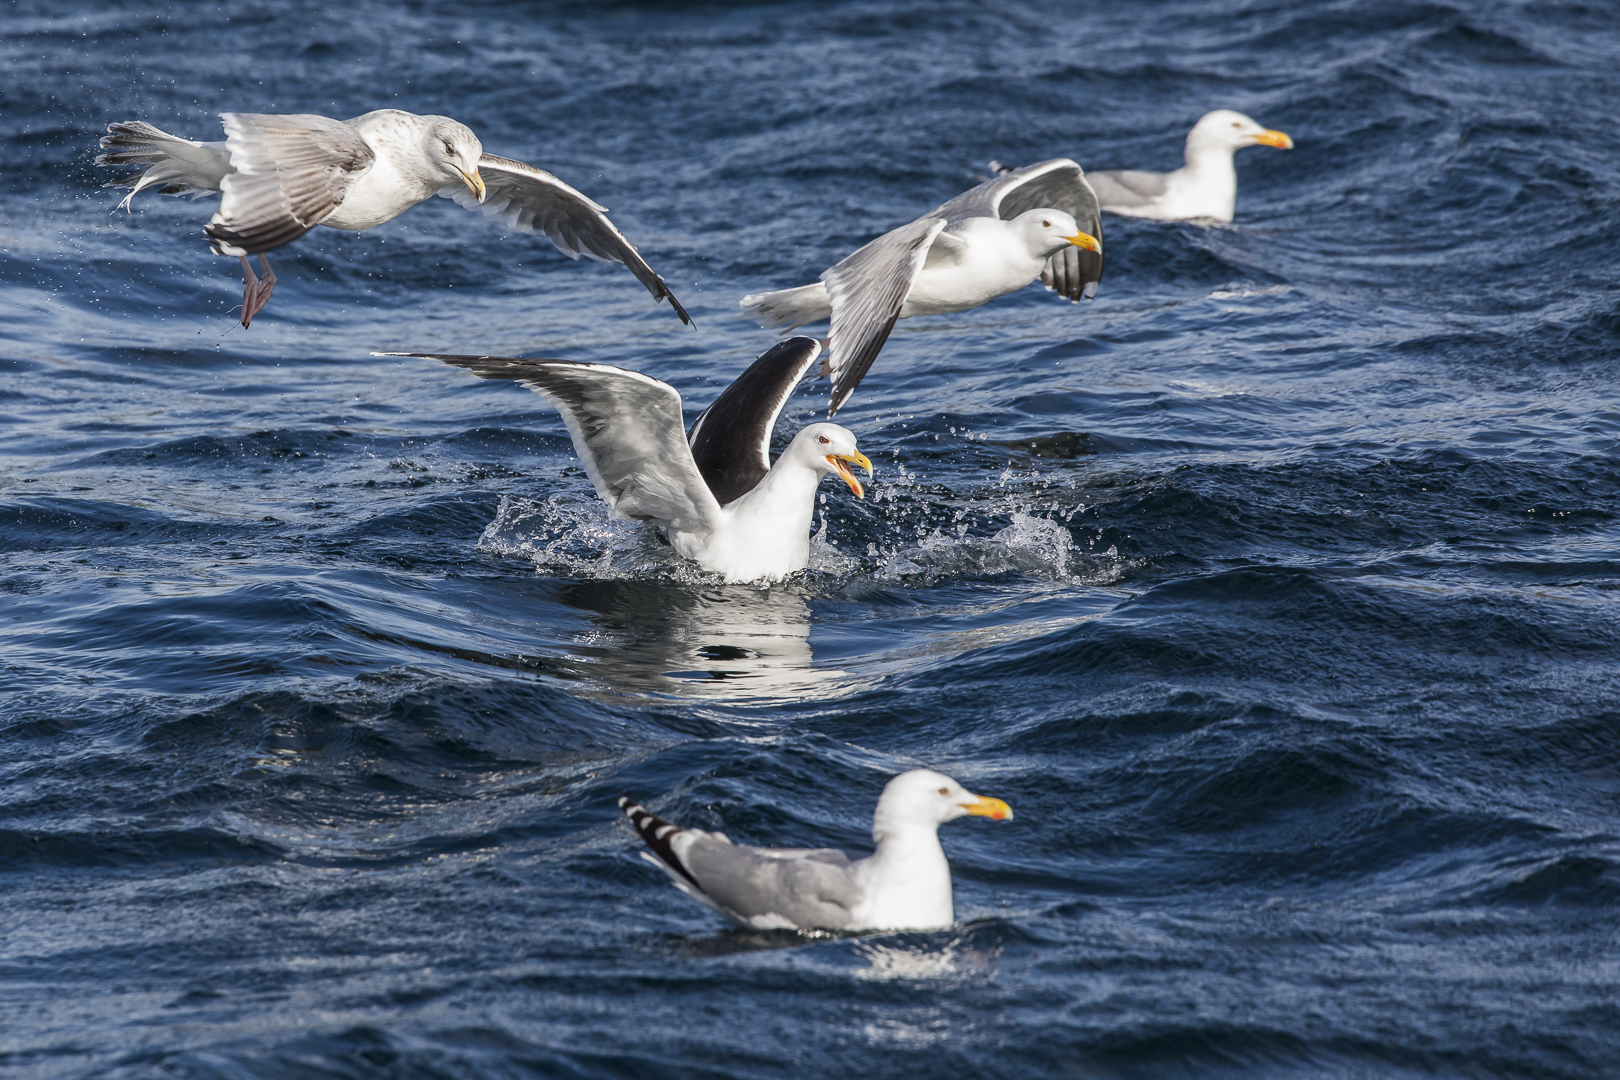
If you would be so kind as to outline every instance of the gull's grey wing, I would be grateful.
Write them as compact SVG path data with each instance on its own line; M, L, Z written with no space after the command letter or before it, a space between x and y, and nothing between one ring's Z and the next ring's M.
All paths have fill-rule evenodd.
M684 844L678 837L675 847L699 890L754 928L840 929L849 927L861 895L846 855L832 849L785 853L769 853L706 834L693 836Z
M682 322L691 326L691 318L661 278L608 218L606 209L552 174L519 161L485 153L480 157L479 172L486 186L486 198L482 205L465 185L446 186L437 193L465 207L502 220L510 227L524 233L544 233L560 251L575 259L583 255L599 261L623 263L657 300L667 300Z
M644 856L666 871L675 885L731 922L758 929L837 929L849 927L853 910L861 897L848 856L834 849L759 849L735 844L723 836L695 829L684 829L657 817L626 797L618 803L653 854Z
M271 114L222 113L231 171L221 179L222 203L204 231L217 252L234 256L266 252L298 238L329 216L342 202L352 182L372 164L376 156L357 131L340 121L312 114Z
M1168 188L1168 174L1134 170L1095 172L1089 175L1101 206L1109 210L1134 208L1147 204L1164 195Z
M652 522L682 531L703 531L716 526L720 508L697 469L686 442L679 394L672 386L642 374L610 366L561 360L433 354L385 353L441 360L485 378L513 380L540 394L560 411L578 454L597 491L619 517Z
M1071 159L1053 159L1013 170L992 162L999 175L943 205L938 212L951 216L994 216L1009 220L1031 209L1050 207L1073 215L1081 230L1096 238L1101 246L1103 238L1099 196L1083 169ZM1070 301L1093 298L1103 273L1103 255L1072 246L1050 257L1042 274L1042 283Z
M835 379L828 410L829 418L835 415L859 384L889 336L929 250L948 222L935 212L874 239L820 275L831 301L829 372Z
M694 421L687 437L695 463L718 503L723 506L752 490L770 469L769 444L774 425L791 394L821 351L821 343L812 337L798 336L782 341L761 355Z

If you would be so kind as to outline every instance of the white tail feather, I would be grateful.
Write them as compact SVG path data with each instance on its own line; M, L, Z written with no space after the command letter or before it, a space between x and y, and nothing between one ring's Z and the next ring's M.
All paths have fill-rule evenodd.
M765 328L790 328L829 318L831 314L831 302L825 286L819 282L797 288L747 295L739 303L747 314Z

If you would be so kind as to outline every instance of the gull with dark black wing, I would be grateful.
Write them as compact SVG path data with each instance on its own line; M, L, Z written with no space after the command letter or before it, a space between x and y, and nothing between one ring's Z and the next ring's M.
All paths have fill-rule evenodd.
M830 318L829 358L823 371L835 379L827 415L834 416L861 382L899 318L967 310L1040 280L1070 301L1093 297L1102 271L1101 227L1097 201L1079 165L1068 159L1057 159L1013 171L973 188L914 221L873 240L821 274L819 282L804 287L745 296L739 303L761 326L790 328Z
M835 423L816 423L801 429L773 463L768 443L781 409L822 349L815 339L795 336L763 354L684 432L681 396L672 386L646 375L611 366L562 360L438 354L378 353L441 360L485 378L513 380L541 395L559 410L579 457L596 489L617 518L650 522L664 529L675 552L730 582L778 580L807 566L815 493L823 476L838 475L858 498L865 493L851 466L873 471L851 432Z
M216 253L240 257L246 280L241 319L244 328L266 304L277 280L264 254L298 238L317 225L352 231L372 229L436 194L500 218L519 232L543 233L565 254L625 264L658 301L667 299L684 324L692 321L668 288L595 202L549 173L517 161L484 153L480 141L466 126L450 118L384 108L346 121L310 114L221 113L226 139L206 143L179 138L141 121L114 123L101 141L100 165L138 167L142 170L108 183L132 189L119 205L127 210L134 195L150 187L164 194L222 194L219 207L204 231ZM248 256L257 254L264 276L254 274Z

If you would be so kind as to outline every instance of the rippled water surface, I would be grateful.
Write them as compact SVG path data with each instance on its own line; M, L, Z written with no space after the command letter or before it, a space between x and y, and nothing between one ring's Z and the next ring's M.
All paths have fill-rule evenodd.
M22 1L0 23L0 993L0 1075L11 1077L1599 1077L1620 1070L1620 391L1619 31L1609 5L1550 2L803 3L724 5L417 3L48 4ZM1173 167L1191 121L1223 105L1293 134L1297 149L1243 151L1237 223L1227 228L1108 219L1108 271L1096 301L1070 307L1033 288L969 313L904 321L841 419L879 466L865 503L825 483L811 572L771 589L714 584L596 504L555 413L527 391L373 349L501 352L615 362L675 383L693 414L772 339L737 312L743 292L801 284L855 246L969 186L987 162L1073 156L1088 167ZM356 113L387 105L461 117L493 152L543 164L606 204L698 320L689 331L619 268L578 263L439 200L360 236L319 229L279 255L277 295L249 332L234 324L238 271L200 241L209 205L148 195L117 215L90 157L105 124L130 117L211 139L221 110ZM1014 804L1017 820L947 825L960 925L950 932L813 939L729 931L643 863L613 801L630 791L670 817L754 843L862 847L885 778L924 763ZM785 433L820 415L824 381L792 398Z

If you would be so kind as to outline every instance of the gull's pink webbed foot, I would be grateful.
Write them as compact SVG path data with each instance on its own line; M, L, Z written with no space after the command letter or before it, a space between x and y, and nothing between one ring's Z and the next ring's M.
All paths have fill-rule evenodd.
M252 318L264 308L276 284L276 277L265 256L261 253L258 257L264 273L262 278L255 274L246 255L240 257L245 277L245 283L241 319L241 325L245 328L249 327Z

